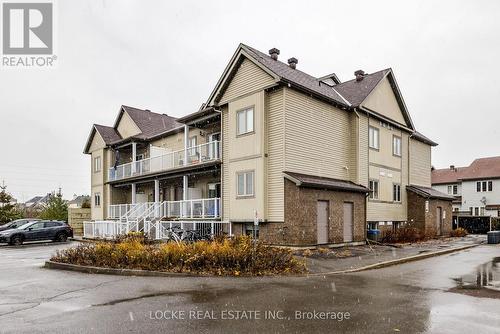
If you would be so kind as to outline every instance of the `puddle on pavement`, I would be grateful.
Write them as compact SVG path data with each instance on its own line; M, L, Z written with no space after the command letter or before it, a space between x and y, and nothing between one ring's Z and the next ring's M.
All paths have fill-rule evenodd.
M458 278L453 278L456 284L455 288L450 289L450 291L479 297L496 298L500 298L500 257L495 257L492 261L478 266L475 272Z

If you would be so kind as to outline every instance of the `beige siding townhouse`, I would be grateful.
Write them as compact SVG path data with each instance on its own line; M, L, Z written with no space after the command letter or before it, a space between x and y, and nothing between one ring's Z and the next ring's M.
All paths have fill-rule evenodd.
M431 189L431 147L438 145L415 130L391 68L370 74L357 70L354 79L342 83L334 73L318 79L297 69L298 59L290 58L286 64L279 60L279 50L271 49L268 55L248 46L240 44L203 107L198 111L179 119L145 110L122 106L113 127L94 125L84 151L92 156L92 217L96 220L124 219L134 213L137 217L151 203L161 203L160 209L149 208L150 219L165 221L218 221L228 223L230 234L258 233L260 239L273 244L300 245L359 243L364 242L367 228L393 229L408 223L424 229L430 226L435 234L443 234L451 223L451 197ZM409 196L416 196L421 204L409 205Z

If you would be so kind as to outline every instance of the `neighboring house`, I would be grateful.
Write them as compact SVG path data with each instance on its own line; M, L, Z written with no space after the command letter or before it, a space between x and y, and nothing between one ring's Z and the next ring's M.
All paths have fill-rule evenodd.
M81 208L83 203L86 202L90 203L90 196L88 195L76 195L76 193L73 197L73 199L67 202L68 206L68 208Z
M47 204L49 200L52 195L51 193L47 193L46 195L42 196L36 196L29 200L24 203L24 207L28 209L38 209L42 208Z
M234 235L253 232L255 219L259 221L259 237L266 242L291 245L364 242L367 228L395 228L407 222L441 235L451 228L451 197L431 189L431 147L437 144L416 131L391 69L368 74L357 70L354 79L341 83L335 74L316 78L297 69L297 59L291 57L287 64L278 60L279 50L271 49L267 55L244 44L240 44L202 109L179 119L167 115L125 106L121 106L114 126L93 125L84 153L91 155L92 215L93 220L125 218L133 213L137 217L151 202L163 204L154 219L210 219L230 222ZM409 207L408 194L422 200Z
M495 157L481 158L474 160L468 167L460 167L450 166L450 168L440 169L434 169L432 172L432 185L434 189L455 196L453 203L453 210L462 214L467 214L475 216L485 216L500 217L500 157Z

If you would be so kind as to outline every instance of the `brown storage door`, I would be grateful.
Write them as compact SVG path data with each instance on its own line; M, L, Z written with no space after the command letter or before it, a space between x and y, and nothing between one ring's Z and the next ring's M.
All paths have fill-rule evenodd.
M345 202L343 206L344 210L343 218L343 228L344 242L352 242L353 240L353 203L349 203Z
M328 201L318 201L317 204L317 244L324 244L328 243L328 229L329 205Z

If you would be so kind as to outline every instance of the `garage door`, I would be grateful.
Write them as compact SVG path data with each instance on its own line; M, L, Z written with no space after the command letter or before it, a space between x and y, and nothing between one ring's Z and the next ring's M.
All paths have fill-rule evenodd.
M328 243L328 225L329 209L329 205L328 201L318 201L317 204L317 244L324 244Z
M346 202L345 204L344 202L343 226L344 242L352 242L353 240L353 203Z

